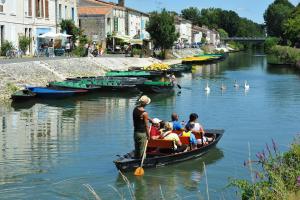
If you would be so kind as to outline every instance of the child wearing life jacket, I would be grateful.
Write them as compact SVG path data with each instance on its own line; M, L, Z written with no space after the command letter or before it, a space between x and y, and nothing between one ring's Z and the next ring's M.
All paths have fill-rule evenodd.
M193 127L194 129L194 124L188 123L185 127L185 131L183 131L183 133L179 136L185 137L189 137L190 139L190 145L191 143L192 150L197 148L197 140L195 136L192 132Z

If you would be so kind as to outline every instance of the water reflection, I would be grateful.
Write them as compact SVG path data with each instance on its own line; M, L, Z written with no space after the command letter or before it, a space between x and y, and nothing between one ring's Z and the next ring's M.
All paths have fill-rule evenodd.
M140 199L164 199L161 197L165 197L167 199L181 199L187 196L194 198L204 196L199 192L200 188L200 183L204 183L205 179L203 167L203 163L205 163L207 167L215 163L224 157L223 151L217 148L211 150L208 154L199 159L188 161L165 167L161 167L156 169L145 169L145 177L135 177L129 173L125 174L133 186L134 195ZM122 186L124 190L127 187L121 175L119 175L116 181L116 186L120 188Z

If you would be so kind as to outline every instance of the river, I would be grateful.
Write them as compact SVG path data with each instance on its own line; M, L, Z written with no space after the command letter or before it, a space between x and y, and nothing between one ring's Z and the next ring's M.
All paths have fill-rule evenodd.
M0 199L93 199L93 196L83 184L89 184L102 199L130 199L131 192L138 199L207 199L207 187L210 199L238 199L233 188L227 188L229 178L241 178L250 179L250 173L248 168L243 166L244 160L248 159L250 153L251 158L255 160L255 154L265 148L266 143L272 144L272 138L277 143L281 151L286 151L296 134L300 132L300 74L288 68L271 67L267 65L265 56L260 53L243 52L232 54L223 62L211 65L193 67L193 73L187 73L177 79L182 87L181 93L149 96L153 99L147 109L151 117L157 117L161 119L169 119L172 112L176 111L179 115L181 120L187 120L190 113L194 112L198 113L200 122L207 128L220 128L225 129L225 134L217 146L202 158L170 166L145 170L145 176L140 178L134 177L132 172L125 174L131 185L130 190L116 169L113 162L117 155L126 153L133 149L132 112L139 94L131 93L109 94L110 93L95 94L63 100L44 101L20 105L0 106L0 144L1 148L0 157ZM250 85L250 90L246 91L241 87L237 89L233 87L235 79L242 85L245 79ZM206 95L204 88L208 81L212 91ZM220 88L222 83L228 87L223 93ZM205 171L202 164L206 165Z

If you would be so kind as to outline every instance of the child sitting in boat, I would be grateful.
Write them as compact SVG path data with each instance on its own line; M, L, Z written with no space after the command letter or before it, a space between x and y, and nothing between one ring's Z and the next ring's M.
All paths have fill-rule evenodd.
M176 152L181 152L185 150L186 150L187 146L182 144L178 135L177 134L172 132L173 130L173 126L170 122L166 122L164 131L162 132L161 137L162 138L165 140L171 140L175 141L175 148Z
M190 142L192 150L197 148L197 140L195 136L192 132L193 128L194 128L194 124L190 123L188 123L185 128L187 130L183 131L183 132L180 136L184 137L188 137L190 138Z

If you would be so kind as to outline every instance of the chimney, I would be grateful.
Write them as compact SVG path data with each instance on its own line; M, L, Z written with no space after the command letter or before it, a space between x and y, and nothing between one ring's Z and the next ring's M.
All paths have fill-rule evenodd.
M125 0L118 0L118 5L122 7L126 6L125 5Z

